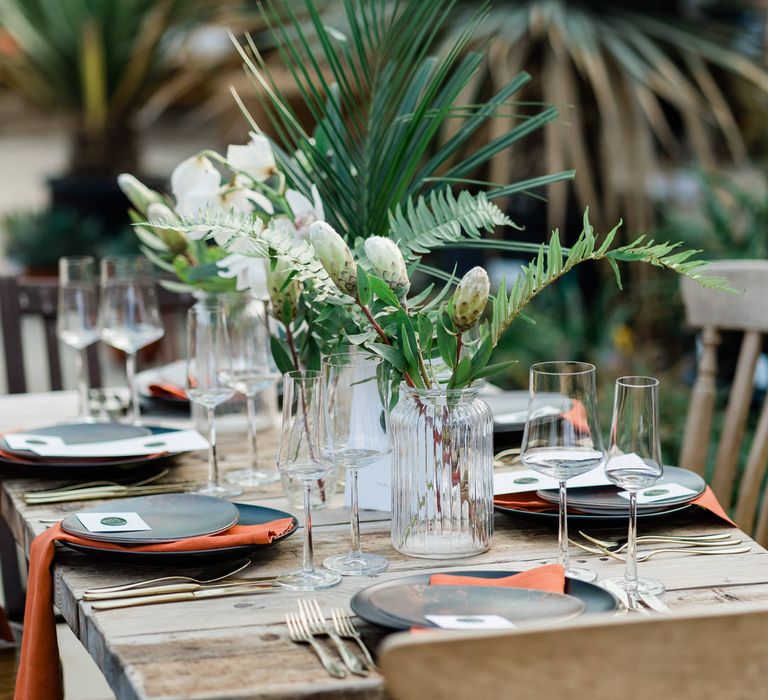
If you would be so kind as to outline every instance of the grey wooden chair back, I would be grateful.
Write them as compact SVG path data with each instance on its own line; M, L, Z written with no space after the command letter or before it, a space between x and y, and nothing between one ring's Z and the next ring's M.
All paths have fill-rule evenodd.
M552 627L497 633L400 633L385 640L380 660L389 692L395 700L424 700L428 698L450 698L454 700L536 700L559 698L571 700L640 700L657 699L692 700L751 700L765 695L765 665L768 652L768 607L738 606L737 612L727 605L703 616L610 617Z
M717 350L721 340L720 331L743 331L743 338L725 412L722 432L717 448L714 473L711 486L723 506L729 508L735 503L735 520L744 531L755 533L755 538L763 544L768 542L768 499L764 499L759 511L761 489L768 461L768 399L764 402L742 476L737 485L739 456L753 395L753 383L757 362L763 346L763 335L768 332L768 261L733 260L715 262L708 266L707 272L725 277L744 293L736 295L712 291L687 278L682 279L681 288L687 324L701 330L701 353L687 417L679 464L703 475L710 446L716 394Z

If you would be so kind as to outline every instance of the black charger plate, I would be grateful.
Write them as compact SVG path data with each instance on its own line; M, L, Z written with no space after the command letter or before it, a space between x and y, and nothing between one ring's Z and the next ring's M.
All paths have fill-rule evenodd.
M390 615L373 604L370 596L385 587L398 586L405 584L427 584L430 577L436 573L491 579L508 576L521 572L515 571L444 571L410 576L376 584L358 592L353 596L350 602L351 609L356 615L370 623L390 629L398 630L409 629L399 618ZM566 577L565 593L582 601L586 607L583 614L611 613L618 608L618 601L609 593L597 585Z
M598 515L575 513L568 511L568 523L580 526L607 527L627 527L628 514L606 515ZM496 505L495 510L506 515L537 523L549 524L557 527L559 515L557 512L536 512ZM648 520L656 518L663 518L679 514L693 506L689 503L681 506L670 508L663 511L643 513L637 512L638 520Z
M207 550L167 552L143 552L127 550L108 550L93 546L64 541L61 543L73 550L98 557L103 560L122 564L158 566L192 566L220 560L242 558L250 555L257 551L270 546L292 535L298 527L298 520L287 512L256 505L234 503L240 514L238 525L256 525L284 518L292 518L294 524L292 529L276 538L269 544L257 544Z

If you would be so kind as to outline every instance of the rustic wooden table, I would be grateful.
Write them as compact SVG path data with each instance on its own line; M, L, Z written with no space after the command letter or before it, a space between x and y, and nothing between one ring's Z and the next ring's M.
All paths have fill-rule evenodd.
M117 566L61 548L55 563L55 601L64 618L98 664L119 699L223 698L385 698L382 677L329 679L310 649L289 642L283 620L285 612L296 607L297 592L283 591L256 597L232 597L96 612L81 599L83 589L175 573L166 569ZM755 543L748 554L713 557L663 554L641 565L641 573L662 579L669 589L663 600L675 611L689 611L697 606L726 605L738 601L768 601L768 552ZM470 559L438 561L403 557L390 546L388 514L364 511L362 529L364 548L386 555L391 561L389 570L374 579L380 581L410 573L446 569L523 569L553 561L556 546L554 530L498 515L492 550ZM60 518L82 506L76 502L51 506L25 506L22 496L23 491L53 487L53 482L26 478L3 481L0 510L26 552L33 538L45 529L41 519ZM64 392L0 398L0 430L47 425L74 415L76 399L72 392ZM313 513L316 559L346 550L348 543L348 511L339 505ZM644 532L672 533L729 531L749 544L751 538L703 512L642 527ZM260 575L269 575L299 566L301 554L301 533L255 557L253 565ZM374 578L345 578L340 586L315 595L325 609L334 606L347 607L351 596ZM302 515L282 497L279 486L247 493L238 500L266 505ZM206 468L205 454L193 454L181 459L171 475L172 479L202 479ZM574 559L596 569L601 577L621 573L621 563L606 558L574 552ZM241 464L242 438L222 441L223 470ZM360 622L360 629L375 648L383 633Z

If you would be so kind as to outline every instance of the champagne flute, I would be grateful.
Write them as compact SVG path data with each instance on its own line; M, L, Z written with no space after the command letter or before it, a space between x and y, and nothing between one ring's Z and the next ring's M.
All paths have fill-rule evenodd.
M638 578L636 542L637 532L637 494L657 482L664 475L658 427L658 395L659 381L653 377L635 376L625 376L616 380L614 405L608 454L605 466L606 477L614 484L629 493L629 526L625 573L624 578L610 579L627 592L632 600L637 600L639 593L662 594L665 586L658 580L647 578Z
M196 489L195 493L225 498L241 495L242 489L234 485L221 484L217 456L215 417L215 407L234 396L234 390L228 382L228 378L231 374L227 330L223 309L217 301L200 301L187 312L187 357L186 390L189 400L206 408L209 427L209 466L207 483Z
M258 461L256 396L279 380L280 375L272 359L268 321L263 303L254 297L242 294L226 295L221 298L228 332L230 362L228 380L231 387L245 396L248 426L248 448L249 464L248 468L231 471L227 475L227 481L245 487L255 487L279 481L280 475L276 469L267 470L261 469Z
M362 552L360 541L358 493L358 469L372 464L391 452L392 448L388 430L386 387L383 377L383 362L381 358L365 356L359 353L331 354L323 359L324 391L333 440L335 463L346 470L348 475L347 484L350 489L351 515L351 547L348 553L326 558L323 563L326 568L346 576L370 575L382 572L388 567L388 560L382 556Z
M93 422L88 406L87 348L100 338L98 315L97 285L94 258L90 256L72 256L59 258L59 287L56 332L60 341L76 350L76 368L78 380L78 397L79 401L78 420L84 422Z
M311 490L316 480L326 477L333 471L333 444L327 418L321 373L314 371L297 371L284 374L282 430L277 459L278 469L290 477L301 480L304 488L304 540L302 569L282 574L277 579L278 583L293 590L308 591L322 589L337 585L341 580L341 575L330 571L315 568L312 543Z
M119 258L104 258L101 262L101 303L100 307L101 337L108 344L126 353L126 371L131 400L131 422L137 426L141 423L138 391L136 376L138 350L160 339L164 333L159 311L155 282L151 264L146 258L138 256Z
M588 472L601 464L605 456L599 425L595 381L596 367L588 363L569 361L535 363L530 369L529 386L529 410L521 448L521 460L529 468L556 479L559 485L559 562L564 568L567 576L587 581L596 580L597 574L590 569L570 567L567 528L566 483L569 478ZM557 415L552 415L553 394L558 395L556 400L561 407Z

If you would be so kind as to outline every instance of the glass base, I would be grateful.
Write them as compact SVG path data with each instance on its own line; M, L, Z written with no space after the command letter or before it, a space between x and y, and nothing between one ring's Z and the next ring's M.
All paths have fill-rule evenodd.
M339 584L342 580L341 576L330 571L316 570L310 573L301 570L281 574L276 580L277 584L285 587L291 590L302 591L311 591L333 587Z
M637 589L639 593L654 595L660 595L665 592L665 587L662 582L652 578L639 577L637 580ZM629 588L626 579L621 577L606 579L623 590L629 592Z
M371 575L383 572L388 568L389 562L385 557L373 554L363 553L356 554L349 553L328 558L323 561L323 566L329 570L345 576L356 576Z
M230 485L207 483L193 489L191 493L202 495L206 495L224 499L236 497L243 493L243 489L234 485Z
M579 567L565 569L565 576L571 578L587 582L592 582L597 580L597 572L591 569Z
M247 488L254 488L278 482L280 479L280 473L276 470L269 472L256 469L245 468L231 471L227 473L225 478L228 483Z

